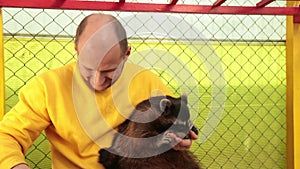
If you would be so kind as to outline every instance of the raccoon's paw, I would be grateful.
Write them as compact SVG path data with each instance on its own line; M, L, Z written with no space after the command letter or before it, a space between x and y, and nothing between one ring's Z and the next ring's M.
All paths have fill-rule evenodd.
M157 141L156 145L157 147L166 146L170 147L173 142L174 142L174 138L168 135L168 134L171 132L167 131L165 133L161 135L161 136Z
M104 165L106 169L113 168L113 165L114 167L116 161L116 157L115 154L114 154L110 152L106 149L101 149L99 152L99 158L98 162Z

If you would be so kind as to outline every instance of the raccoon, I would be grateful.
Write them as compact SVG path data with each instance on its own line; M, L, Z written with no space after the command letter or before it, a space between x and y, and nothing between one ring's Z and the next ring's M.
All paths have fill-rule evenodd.
M174 141L167 133L174 133L177 137L184 138L189 138L189 131L192 130L198 135L198 130L192 123L190 120L190 116L189 109L187 105L187 95L183 95L177 98L169 96L159 96L153 97L138 104L135 109L127 120L118 127L118 132L114 137L111 147L99 150L99 162L107 169L202 169L196 157L189 150L177 151L172 148Z

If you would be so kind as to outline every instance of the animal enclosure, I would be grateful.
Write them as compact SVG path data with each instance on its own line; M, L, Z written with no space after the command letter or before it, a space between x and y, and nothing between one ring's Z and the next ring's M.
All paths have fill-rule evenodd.
M286 92L287 87L286 52L286 15L197 14L192 13L141 12L82 10L18 8L2 7L4 50L5 99L5 109L7 113L18 101L17 95L20 88L33 77L49 69L55 68L76 60L76 54L74 48L74 37L77 25L86 16L92 13L109 13L120 19L128 34L129 45L133 47L129 61L150 69L159 75L166 85L178 96L184 93L188 93L188 101L193 122L200 130L199 139L193 143L191 150L195 153L205 168L213 169L252 168L282 169L287 168L286 157L287 146L286 137L287 133ZM26 159L32 168L51 168L51 158L49 144L44 134L36 140L26 157ZM226 5L255 5L255 1L232 1ZM285 6L286 1L276 1L271 4L278 6ZM191 3L204 3L210 4L214 2L190 0Z

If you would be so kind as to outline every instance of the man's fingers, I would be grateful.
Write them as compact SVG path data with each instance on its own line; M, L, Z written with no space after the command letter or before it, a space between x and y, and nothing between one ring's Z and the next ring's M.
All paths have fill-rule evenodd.
M192 140L190 139L181 139L181 140L178 144L173 147L173 149L178 150L186 150L190 148L192 144Z
M193 131L191 130L189 131L190 139L194 140L198 139L198 135Z

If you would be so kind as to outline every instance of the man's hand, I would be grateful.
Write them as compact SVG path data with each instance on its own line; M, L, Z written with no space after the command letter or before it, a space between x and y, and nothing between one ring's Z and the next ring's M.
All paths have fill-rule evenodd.
M190 135L189 137L191 138L187 139L182 139L178 137L173 133L168 133L167 135L171 137L173 137L174 141L174 145L176 145L172 148L175 150L185 150L189 149L192 145L192 141L198 139L198 137L196 133L194 131L190 130L189 135Z
M19 164L11 168L14 169L30 169L30 167L28 165L24 164Z

